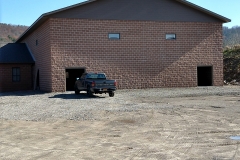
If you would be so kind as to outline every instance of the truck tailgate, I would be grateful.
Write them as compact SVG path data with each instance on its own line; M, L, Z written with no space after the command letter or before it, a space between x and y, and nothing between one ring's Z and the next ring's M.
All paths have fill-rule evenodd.
M110 88L115 87L115 81L113 80L99 80L95 81L95 83L97 88Z

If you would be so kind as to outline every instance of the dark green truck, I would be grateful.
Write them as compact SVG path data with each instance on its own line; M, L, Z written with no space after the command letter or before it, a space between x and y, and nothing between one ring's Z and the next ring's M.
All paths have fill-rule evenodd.
M110 97L114 97L114 96L116 89L116 84L117 86L116 80L107 80L106 75L103 73L85 73L80 77L82 78L77 78L74 88L75 90L75 94L79 94L81 90L82 91L87 91L88 96L92 96L93 94L97 94L108 93Z

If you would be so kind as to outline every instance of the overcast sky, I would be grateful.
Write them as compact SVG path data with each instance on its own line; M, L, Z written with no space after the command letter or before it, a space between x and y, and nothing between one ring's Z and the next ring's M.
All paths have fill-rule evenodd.
M86 0L0 0L0 23L5 23L9 24L22 25L30 26L34 21L44 13L58 9L85 1ZM239 8L240 4L240 0L188 0L188 1L219 14L232 20L233 21L229 23L225 23L224 26L231 27L236 26L240 26L240 10Z

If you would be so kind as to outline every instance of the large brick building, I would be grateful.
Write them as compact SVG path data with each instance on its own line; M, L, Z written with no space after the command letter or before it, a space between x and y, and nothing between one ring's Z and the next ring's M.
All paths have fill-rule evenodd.
M34 89L39 88L44 91L53 92L71 90L74 84L75 78L80 76L84 72L105 72L110 79L116 79L118 82L118 88L142 88L165 87L192 87L205 85L223 86L223 80L222 33L222 24L231 21L224 17L184 0L91 0L51 12L44 14L37 19L22 36L18 39L16 43L25 43L29 50L29 54L32 54L35 62L30 73L32 80L32 85Z

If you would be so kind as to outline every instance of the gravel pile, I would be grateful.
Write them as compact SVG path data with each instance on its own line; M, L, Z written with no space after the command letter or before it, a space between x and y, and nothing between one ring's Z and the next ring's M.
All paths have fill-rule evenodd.
M75 95L74 92L54 93L45 93L37 91L16 92L0 93L0 119L34 121L49 121L58 119L69 120L97 120L104 117L98 117L108 112L129 112L144 109L154 109L174 107L161 101L164 98L185 97L206 96L217 95L221 96L228 95L240 95L240 86L226 86L224 87L207 87L185 88L162 88L156 89L134 90L118 90L113 98L109 97L107 94L99 95L89 98L86 93L82 93L79 95Z

